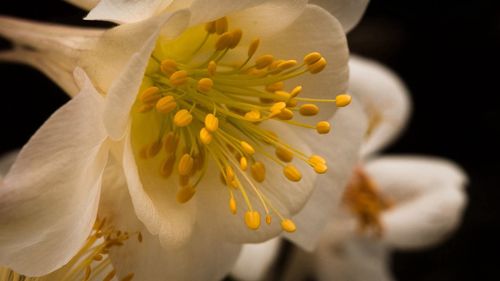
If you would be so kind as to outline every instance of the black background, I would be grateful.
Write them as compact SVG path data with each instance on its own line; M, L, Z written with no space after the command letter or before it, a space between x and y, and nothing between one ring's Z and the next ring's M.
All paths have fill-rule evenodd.
M468 189L469 201L462 226L448 241L435 248L409 253L396 253L392 266L396 278L403 281L472 280L500 280L496 273L500 266L498 257L500 234L500 160L500 127L499 98L500 6L498 1L420 0L372 0L362 23L348 36L351 52L379 60L397 72L407 84L412 93L414 112L407 131L387 152L436 155L456 161L466 170L470 178ZM1 124L0 153L14 149L24 144L49 115L68 100L64 93L54 84L40 73L28 67L11 64L0 64L0 84L1 88L0 120ZM86 13L60 1L4 1L0 1L0 14L53 22L89 25L80 20ZM3 49L10 46L3 40L0 45ZM95 25L107 26L105 24L91 23Z

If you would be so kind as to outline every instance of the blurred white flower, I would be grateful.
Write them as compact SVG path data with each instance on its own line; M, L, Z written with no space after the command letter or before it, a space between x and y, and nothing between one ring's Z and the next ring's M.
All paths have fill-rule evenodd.
M176 8L162 4L161 9L109 30L85 29L34 23L4 17L0 18L0 34L14 42L15 50L0 54L0 58L28 63L44 71L74 97L45 123L22 150L0 187L0 263L26 275L43 275L66 265L85 242L97 217L104 218L116 229L132 233L141 233L142 243L131 241L110 250L110 258L121 279L132 272L137 280L217 280L224 276L235 261L241 243L265 241L285 231L294 233L288 238L299 243L308 240L305 236L321 230L322 224L311 225L307 218L314 217L321 222L327 221L323 206L312 201L306 207L307 216L293 217L303 209L312 192L322 200L338 196L354 163L365 127L365 118L358 103L337 111L335 107L348 105L351 97L344 94L347 86L347 48L344 31L338 21L326 11L305 1L193 1L190 6ZM159 1L101 1L115 4L137 16L145 6ZM330 185L315 185L317 174ZM324 158L334 161L334 168L328 171ZM335 125L332 137L316 135L329 133L331 123ZM315 115L319 122L310 124L310 115ZM261 225L261 214L265 216L266 225ZM284 81L293 83L285 88ZM323 157L312 154L317 150Z
M290 258L286 268L284 280L303 280L308 276L314 276L319 280L347 280L352 281L375 280L392 280L388 262L391 249L414 249L431 246L441 241L458 226L466 201L464 189L467 179L463 171L452 162L433 157L417 156L377 156L376 154L396 137L404 126L409 116L410 104L407 91L404 85L395 74L375 62L352 56L350 61L351 77L349 92L361 100L369 120L369 126L361 151L362 161L357 167L342 199L343 205L332 212L329 223L322 234L316 249L312 252L297 249ZM259 263L260 269L253 272L267 272L271 264L262 262L260 256L276 255L277 247L251 251L252 245L245 245L242 254L254 254L239 259L253 260ZM233 274L238 280L265 280L264 274L251 276L243 275L238 261Z

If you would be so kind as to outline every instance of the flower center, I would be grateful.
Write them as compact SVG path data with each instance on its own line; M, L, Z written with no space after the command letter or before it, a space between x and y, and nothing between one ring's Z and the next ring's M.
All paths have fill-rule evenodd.
M259 38L250 42L243 55L239 47L243 34L241 29L228 30L228 21L225 17L202 26L194 27L186 31L177 39L169 40L160 37L150 60L141 89L134 107L132 127L136 154L141 159L161 159L159 173L163 178L170 178L174 172L178 173L179 188L177 194L177 202L186 203L194 196L197 186L207 172L208 158L212 159L220 172L223 183L227 186L230 212L236 214L238 205L235 193L239 193L246 207L245 222L250 229L258 229L260 225L260 214L253 206L248 193L253 192L265 211L266 223L270 224L272 215L278 216L285 231L293 232L296 228L293 222L283 216L259 186L267 178L265 161L258 161L263 157L282 168L284 176L291 182L299 182L302 178L302 173L292 161L305 161L318 175L327 172L326 160L317 155L307 155L290 144L273 131L264 128L264 124L274 119L286 125L307 128L319 134L327 134L330 130L330 123L320 120L311 125L293 120L296 114L309 117L317 115L320 109L317 103L332 103L339 107L348 105L351 99L349 95L340 94L334 100L299 97L303 87L297 84L285 91L285 82L302 75L320 73L328 64L321 54L313 52L304 56L302 64L292 59L278 59L269 54L254 58L260 43ZM275 150L274 154L268 152L269 147Z
M114 230L112 226L106 223L106 220L97 218L92 231L85 244L73 258L65 265L61 268L47 275L39 277L28 277L19 274L7 268L0 268L0 281L51 281L55 280L64 281L72 281L76 280L91 281L106 281L117 280L115 277L116 273L107 253L111 248L121 246L129 239L131 235L137 235L137 239L142 243L142 236L140 232L132 234L125 232ZM133 280L134 274L130 273L118 280L129 281Z
M372 230L376 236L381 237L383 233L383 226L380 220L380 217L384 211L392 207L392 202L381 194L376 184L361 168L356 168L349 184L348 185L344 194L343 201L347 208L358 218L359 231L363 233Z

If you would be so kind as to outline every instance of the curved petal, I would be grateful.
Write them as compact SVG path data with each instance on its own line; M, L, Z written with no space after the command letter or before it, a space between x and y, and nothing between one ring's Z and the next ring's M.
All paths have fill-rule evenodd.
M80 87L75 83L72 73L82 52L89 49L95 42L97 37L102 34L103 30L64 26L23 20L2 16L0 16L0 35L12 41L14 48L0 53L0 60L22 63L28 64L36 68L48 76L72 97L79 92Z
M361 19L368 5L369 0L308 0L312 4L316 4L323 7L331 13L338 19L346 33L355 27Z
M349 56L346 38L341 26L335 18L322 8L312 5L308 5L301 15L294 20L289 26L277 33L261 37L261 46L258 51L257 55L266 54L272 54L283 59L294 59L301 63L304 56L315 51L319 52L324 56L328 63L327 67L320 73L312 75L307 73L289 81L292 85L286 85L292 89L297 85L303 85L303 91L300 96L309 97L331 99L338 95L346 92L348 85L348 56ZM317 116L318 120L328 120L334 114L336 110L330 102L326 104L318 104L321 108L320 112ZM310 122L297 115L296 121L301 121Z
M96 6L100 0L65 0L65 1L78 7L85 10L90 10Z
M157 172L160 163L147 163L145 160L137 166L132 149L129 136L126 136L126 141L123 154L123 165L130 194L136 215L153 235L158 235L163 247L168 249L177 248L188 242L193 232L193 228L196 221L196 206L195 202L190 202L186 204L179 204L176 200L176 195L177 189L173 188L167 188L172 186L159 176L153 173Z
M321 281L339 280L360 281L370 280L383 281L389 281L394 279L390 276L389 264L389 253L382 243L361 237L357 237L344 240L333 241L325 235L326 239L320 243L320 245L315 253L314 259L316 262L314 270L317 278Z
M134 279L144 281L193 280L220 280L229 272L238 256L240 245L226 243L212 233L210 229L195 228L194 234L186 244L175 249L163 247L165 243L160 243L158 236L150 234L141 222L137 220L127 188L127 184L124 179L124 175L119 164L107 168L103 184L103 197L99 212L99 216L106 217L113 224L116 229L133 233L141 232L143 241L141 243L134 239L126 240L123 246L112 248L110 254L113 265L119 276L123 277L130 273L134 273Z
M361 153L365 157L382 149L392 142L399 135L409 119L411 108L411 104L408 90L398 76L384 66L374 61L352 55L349 62L350 70L350 80L349 91L354 95L360 99L369 118L370 122Z
M331 215L334 209L337 208L339 201L354 166L359 160L358 152L361 145L362 136L366 129L366 118L360 105L354 97L351 105L338 111L330 121L333 125L332 135L328 137L319 137L303 134L303 139L314 147L325 148L317 152L324 156L328 163L329 169L326 175L322 175L318 176L314 191L311 197L302 211L293 218L299 230L292 234L286 234L286 237L300 246L308 250L314 249L326 223L331 219Z
M96 4L85 18L87 20L101 20L119 23L130 23L145 20L159 13L169 5L170 5L173 0L126 0L128 1L120 0L101 0ZM87 7L91 7L92 3L80 3Z
M258 244L245 244L242 249L234 267L231 272L231 276L238 280L247 281L255 281L264 280L264 276L269 273L270 268L273 264L278 254L281 243L281 238L275 238L266 242Z
M103 102L88 80L86 86L79 95L57 111L47 121L35 134L21 151L16 161L0 187L0 249L0 262L18 272L29 275L41 275L52 271L65 264L80 249L87 237L94 222L99 198L102 171L107 160L106 134L101 122Z
M368 162L366 166L367 171L379 185L382 192L395 202L395 206L383 214L382 220L385 230L383 239L390 245L401 248L415 248L429 246L438 242L444 238L459 225L463 210L466 204L466 196L464 190L467 180L463 171L453 163L442 159L410 156L386 157Z
M118 139L122 138L129 122L128 118L133 103L136 97L143 79L145 70L157 39L160 33L168 37L176 36L185 28L189 20L189 13L184 10L171 14L164 14L139 23L123 25L112 29L103 34L92 50L84 53L81 58L80 63L103 93L107 93L104 115L104 122L108 132L113 139Z
M3 178L3 176L5 176L16 159L19 152L18 150L14 150L16 151L11 151L1 155L0 158L0 182Z

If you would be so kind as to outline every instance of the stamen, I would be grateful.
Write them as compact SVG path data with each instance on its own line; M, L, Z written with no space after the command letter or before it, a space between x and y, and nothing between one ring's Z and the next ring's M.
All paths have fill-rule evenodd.
M179 86L185 84L187 81L188 74L187 73L185 70L181 70L174 72L170 77L170 83L175 86Z
M220 35L226 32L227 32L228 28L228 21L226 17L223 17L215 21L215 29L216 33Z
M178 127L185 127L192 123L193 117L189 111L185 109L182 109L177 112L174 117L174 124Z
M330 131L330 126L329 122L325 121L321 121L317 123L316 128L317 132L320 134L328 134Z
M213 81L209 78L203 78L199 80L197 86L198 91L205 93L207 93L212 89L213 85Z
M284 169L283 171L285 176L291 181L297 182L301 180L302 179L302 175L298 169L293 165L292 164L288 164Z
M245 214L245 222L248 228L252 229L253 230L257 230L260 226L260 213L259 213L256 211L247 211Z
M193 168L194 162L194 160L191 155L186 153L180 159L178 167L179 174L182 176L186 176L190 174Z
M196 191L196 190L194 187L189 184L185 186L183 186L181 187L178 192L176 198L179 203L183 204L189 201L194 195Z
M296 231L296 226L293 221L289 219L286 219L281 222L281 226L284 231L292 233Z

